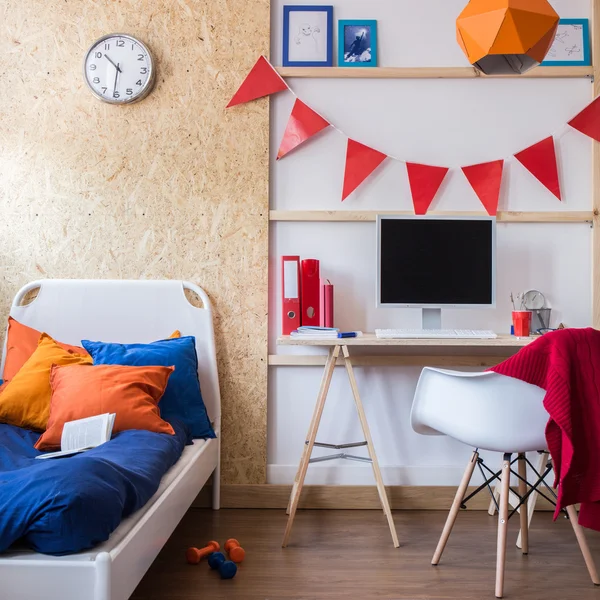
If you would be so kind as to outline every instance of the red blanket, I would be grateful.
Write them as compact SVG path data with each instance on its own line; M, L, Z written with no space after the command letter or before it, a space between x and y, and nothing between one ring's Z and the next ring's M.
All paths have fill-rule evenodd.
M512 357L492 369L497 373L517 378L540 387L546 390L544 405L550 416L546 429L546 438L553 461L555 476L555 485L558 489L558 502L555 520L561 508L581 502L579 522L583 526L600 531L600 331L589 329L565 329L545 334Z

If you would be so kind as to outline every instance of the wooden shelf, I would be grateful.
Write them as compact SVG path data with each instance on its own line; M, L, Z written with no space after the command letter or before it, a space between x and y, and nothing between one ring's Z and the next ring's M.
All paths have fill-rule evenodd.
M314 222L374 222L378 214L405 216L411 216L415 214L410 211L389 211L385 210L375 211L351 211L347 210L327 211L300 211L270 210L269 221ZM498 222L525 223L585 223L594 221L594 211L521 212L505 212L498 212L497 218ZM439 212L433 211L427 214L432 217L439 217L454 216L458 217L481 216L486 216L486 212Z
M310 78L355 78L378 79L511 79L568 78L576 78L593 77L594 70L592 66L576 67L537 67L521 76L517 74L497 76L488 76L473 67L379 67L375 68L329 67L278 67L277 71L283 77Z

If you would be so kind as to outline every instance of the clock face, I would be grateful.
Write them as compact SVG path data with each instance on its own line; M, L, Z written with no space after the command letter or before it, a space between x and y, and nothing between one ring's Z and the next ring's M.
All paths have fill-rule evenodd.
M154 66L150 52L144 44L131 36L124 34L111 34L102 37L93 44L88 51L84 63L84 77L91 90L97 98L113 104L125 104L134 102L142 99L151 91L154 80Z
M537 310L541 309L545 307L545 299L544 295L540 292L536 290L531 290L523 294L523 303L526 310Z

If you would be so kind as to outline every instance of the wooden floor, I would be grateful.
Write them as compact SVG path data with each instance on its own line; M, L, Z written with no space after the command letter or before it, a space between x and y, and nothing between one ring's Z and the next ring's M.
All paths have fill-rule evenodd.
M430 561L446 516L441 512L394 511L394 517L400 539L400 549L393 548L386 521L380 511L298 511L290 545L285 551L280 545L287 517L283 510L212 510L194 509L188 513L134 594L133 600L222 600L337 599L341 600L394 599L490 599L494 598L496 519L481 511L461 512L440 565L432 568ZM510 520L505 599L600 600L600 588L594 587L589 578L569 522L561 518L553 524L550 513L535 513L530 536L530 554L524 557L515 545L519 519ZM238 538L248 555L234 580L223 580L203 562L195 567L186 564L184 554L188 545L201 546L212 538L222 544L229 537ZM600 567L600 534L586 531L592 551Z

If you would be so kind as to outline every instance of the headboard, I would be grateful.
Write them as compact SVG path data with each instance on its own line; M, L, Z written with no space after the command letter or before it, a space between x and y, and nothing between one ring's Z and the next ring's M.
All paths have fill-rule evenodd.
M221 407L211 304L204 290L189 282L170 280L75 280L46 279L32 282L23 287L15 296L10 312L13 318L26 325L47 333L59 341L78 346L83 339L123 343L146 343L167 338L174 330L179 329L182 335L195 335L199 367L199 376L202 394L209 416L216 428L220 428ZM192 306L183 291L188 290L198 295L202 302L203 308ZM24 305L25 296L37 289L40 291L31 303ZM6 347L5 342L0 373L4 366Z

